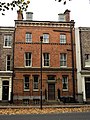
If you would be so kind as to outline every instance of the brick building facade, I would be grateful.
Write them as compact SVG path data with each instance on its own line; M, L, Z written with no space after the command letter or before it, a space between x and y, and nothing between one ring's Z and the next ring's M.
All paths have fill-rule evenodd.
M13 68L13 47L14 31L14 27L0 27L0 101L11 101L12 86L12 82Z
M14 102L19 102L30 103L35 102L35 103L39 102L41 95L40 93L41 89L40 82L41 84L41 47L40 36L43 36L42 49L42 100L47 102L48 101L56 101L61 98L66 97L73 98L73 95L75 98L75 91L74 91L76 86L74 86L76 82L75 55L74 33L74 21L70 21L70 11L66 10L63 14L59 14L59 21L35 21L30 18L30 20L23 20L22 18L22 14L18 12L18 20L15 21L15 31L14 52L14 69L13 90L13 98ZM72 43L73 45L73 62L72 59ZM73 63L73 67L75 68L72 68L72 62Z
M75 37L76 41L76 51L77 67L77 84L78 100L80 102L90 102L90 28L88 27L79 27L81 28L76 28L76 30L75 34L76 38Z

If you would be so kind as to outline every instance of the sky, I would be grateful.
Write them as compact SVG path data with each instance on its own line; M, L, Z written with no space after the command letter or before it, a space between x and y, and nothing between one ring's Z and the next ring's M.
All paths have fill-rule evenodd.
M65 10L68 9L71 11L70 14L70 19L75 21L75 27L90 27L90 0L73 0L71 1L67 0L67 4L65 5L63 5L63 2L58 2L58 0L54 1L56 0L30 0L30 3L27 11L29 12L33 12L33 20L44 21L58 21L58 14L60 13L64 13ZM14 20L17 20L17 9L13 10L15 11L6 11L5 16L1 15L1 11L0 14L0 26L14 26L15 24ZM24 11L24 19L26 19L26 14ZM11 1L13 0L8 0L8 2ZM4 1L2 0L0 0L0 1ZM7 0L3 0L5 1Z

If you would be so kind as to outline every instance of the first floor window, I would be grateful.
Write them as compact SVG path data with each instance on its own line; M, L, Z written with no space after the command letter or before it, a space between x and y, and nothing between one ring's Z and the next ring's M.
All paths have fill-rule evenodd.
M24 90L27 91L29 90L29 76L24 76Z
M6 70L9 71L10 71L11 63L11 56L9 55L7 55L6 60Z
M66 76L62 76L62 87L64 91L67 91L68 89L68 77Z
M43 56L43 66L47 66L45 67L49 66L50 57L49 53L44 53Z
M60 56L60 67L66 67L67 65L67 57L66 53L61 53Z
M25 55L25 66L27 67L31 67L31 53L30 52L26 52Z
M35 75L34 77L33 75L33 88L34 90L38 90L38 85L39 81L38 83L39 79L39 76Z

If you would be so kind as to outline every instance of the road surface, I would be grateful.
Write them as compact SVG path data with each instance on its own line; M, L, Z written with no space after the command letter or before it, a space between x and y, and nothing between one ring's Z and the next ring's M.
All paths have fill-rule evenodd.
M67 113L53 114L37 114L23 115L0 115L0 120L90 120L90 112L84 112L82 113Z

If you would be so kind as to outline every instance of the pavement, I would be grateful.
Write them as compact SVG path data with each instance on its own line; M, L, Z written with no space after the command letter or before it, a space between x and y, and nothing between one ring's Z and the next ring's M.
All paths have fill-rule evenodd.
M71 113L75 112L73 113L78 112L90 112L90 103L89 105L87 104L64 104L60 105L42 105L42 110L40 105L29 105L25 106L21 105L19 106L13 105L1 106L0 104L0 115L2 114L5 115L3 114L8 115L25 114L48 114L55 113L53 114L58 113Z

